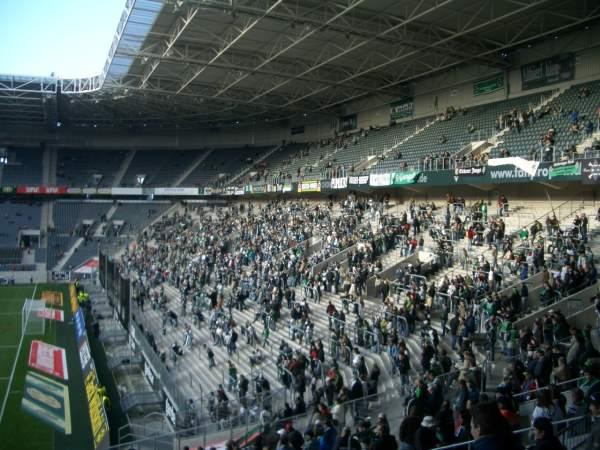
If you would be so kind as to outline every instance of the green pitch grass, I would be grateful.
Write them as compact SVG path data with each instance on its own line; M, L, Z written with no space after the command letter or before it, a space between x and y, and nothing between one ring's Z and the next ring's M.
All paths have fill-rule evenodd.
M90 420L84 391L77 347L69 303L68 285L25 285L0 287L0 403L8 387L8 380L15 358L18 357L17 364L4 413L0 423L0 450L8 450L24 448L31 450L93 449ZM66 352L69 379L67 383L69 388L72 424L72 434L68 436L58 432L36 418L22 411L21 404L25 375L29 369L27 364L30 346L32 339L36 339L65 348ZM17 356L17 347L19 340L21 324L21 309L26 298L39 298L43 289L63 292L63 308L65 315L65 322L61 323L47 320L44 336L25 336L21 350Z

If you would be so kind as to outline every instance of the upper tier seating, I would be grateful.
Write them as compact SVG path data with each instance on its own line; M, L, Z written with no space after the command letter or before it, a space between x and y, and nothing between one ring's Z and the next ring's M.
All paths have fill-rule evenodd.
M514 109L525 111L538 105L549 93L543 93L520 97L503 101L477 106L464 110L460 109L445 115L432 125L400 146L398 150L402 153L402 161L406 162L408 166L417 166L420 159L432 154L439 154L446 151L452 155L471 142L487 139L498 132L495 128L495 121L501 114L505 114ZM377 171L386 166L382 161L375 169ZM472 126L472 131L469 131L469 126Z
M130 232L137 233L151 221L164 212L170 205L169 203L159 203L154 202L150 203L119 203L119 205L112 217L112 221L124 220L127 231Z
M320 165L324 167L330 166L334 168L341 166L348 170L362 161L373 155L377 156L381 155L388 150L427 125L428 122L431 122L436 118L432 117L427 117L404 122L387 127L370 129L350 135L344 139L343 148L337 151L332 157L327 159ZM397 152L392 151L392 154L397 154Z
M572 86L543 108L536 116L535 122L524 127L519 132L515 129L508 132L502 138L503 142L492 152L492 156L498 157L502 148L508 150L511 156L520 156L541 159L541 139L551 127L555 129L555 138L556 160L571 146L579 144L586 136L585 125L589 119L594 124L596 109L600 103L600 81ZM578 111L578 123L583 129L576 133L571 133L571 119L570 115L572 111ZM580 95L583 88L589 90L589 96Z
M40 225L41 209L41 204L14 203L5 201L0 203L0 246L5 247L18 247L18 231L22 229L39 229Z
M97 222L102 216L108 212L112 203L110 202L94 202L72 201L57 201L54 206L54 228L57 234L73 234L76 230L77 226L84 220L91 220Z
M4 166L1 180L3 185L38 185L42 183L42 158L43 152L39 149L17 149L15 152L15 160L14 164L9 164Z
M75 187L96 187L93 175L102 173L103 177L98 187L111 187L115 176L128 152L124 150L90 150L60 149L58 152L57 175L57 184Z
M242 168L258 158L263 153L273 147L268 147L252 147L232 148L214 149L210 155L183 180L180 186L204 186L218 182L224 183L229 178L239 172ZM225 174L222 178L219 174Z
M138 150L130 164L121 182L121 186L135 186L137 183L137 174L145 174L144 186L171 186L182 172L193 163L193 162L201 153L195 150L169 150L165 151L153 150Z

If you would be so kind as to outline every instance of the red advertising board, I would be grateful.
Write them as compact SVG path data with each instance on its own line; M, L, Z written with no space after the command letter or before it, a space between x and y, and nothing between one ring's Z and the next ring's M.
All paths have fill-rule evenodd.
M19 185L16 189L16 194L31 194L54 195L59 195L67 193L67 186L35 186Z
M65 350L62 348L51 345L38 340L33 340L31 343L29 359L29 366L61 379L68 380L68 374Z
M37 311L37 317L63 322L64 320L64 312L61 310L50 308L45 308L45 309Z

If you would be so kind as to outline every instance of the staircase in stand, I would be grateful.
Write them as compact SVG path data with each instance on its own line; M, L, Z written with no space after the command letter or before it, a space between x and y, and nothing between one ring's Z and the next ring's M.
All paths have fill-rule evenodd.
M117 187L121 185L123 178L127 171L136 153L136 150L132 150L128 152L128 153L115 176L113 183L113 187Z
M201 154L174 182L174 187L179 187L184 180L215 150L213 149L209 149Z

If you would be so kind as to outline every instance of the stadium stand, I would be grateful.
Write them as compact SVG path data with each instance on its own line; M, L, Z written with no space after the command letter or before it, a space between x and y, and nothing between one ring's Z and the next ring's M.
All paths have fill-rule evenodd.
M429 158L437 158L444 154L453 155L468 144L475 141L487 140L501 130L495 127L495 122L498 117L514 110L521 111L530 111L539 105L550 93L545 91L544 93L525 96L470 108L458 108L450 107L438 116L436 123L411 139L399 146L398 151L402 156L400 163L390 163L384 160L378 163L374 168L376 172L391 169L405 162L408 167L424 167L424 159Z
M222 148L214 149L208 157L194 170L183 180L180 186L196 186L203 187L212 184L217 184L222 185L227 182L227 179L238 172L246 165L250 164L264 152L273 147L253 147L248 146L240 148Z
M111 218L112 221L124 221L125 230L127 234L135 235L151 221L159 217L170 206L170 202L138 202L132 203L122 202L118 202L117 208ZM108 231L111 228L109 224Z
M136 178L138 174L143 174L147 177L144 182L144 186L168 186L173 183L176 178L198 155L197 151L191 150L183 150L168 152L153 150L138 150L130 164L122 180L121 185L126 186L136 186L138 182Z
M54 211L53 219L54 229L49 229L48 238L48 249L47 264L49 269L54 268L63 255L73 247L79 238L83 238L85 244L93 240L94 233L98 225L106 220L106 215L111 207L113 202L102 201L98 202L70 201L58 201L54 203L53 213ZM80 257L76 257L75 262L70 263L71 266L84 261L80 261ZM93 245L89 243L88 251L84 256L92 252ZM86 225L88 221L92 224Z
M87 334L87 343L67 354L70 368L86 371L84 397L65 379L74 412L89 411L94 436L84 436L97 449L356 450L582 450L600 448L600 284L597 267L600 250L600 62L598 2L553 0L351 1L269 1L127 0L101 74L83 78L0 76L0 284L57 282L72 281ZM0 383L7 386L0 416L0 440L6 404L15 417L13 377L20 363ZM56 450L71 448L66 428L45 442ZM107 412L111 436L96 442L97 418ZM105 386L91 388L89 370L95 369ZM65 301L67 323L78 304ZM35 231L20 240L21 230ZM56 343L65 344L60 328Z
M385 239L372 246L383 252L380 274L395 267L388 281L381 281L375 293L384 292L385 304L373 297L358 300L351 291L358 280L345 283L344 274L330 291L329 273L347 270L330 263L326 257L320 278L305 278L299 273L291 272L288 279L292 290L287 289L278 308L269 312L269 295L263 301L251 270L234 284L220 282L226 278L206 279L206 293L196 297L187 297L189 279L175 270L166 278L159 276L160 268L147 265L158 260L187 264L180 251L162 253L159 260L150 246L148 255L138 246L137 256L125 254L124 263L145 261L136 301L136 316L151 344L182 390L182 398L193 399L193 417L222 424L256 422L265 414L285 414L283 393L289 389L297 396L310 386L313 401L323 403L318 408L335 406L327 393L329 383L339 384L353 391L360 368L353 360L364 361L368 393L377 393L378 400L366 400L349 408L382 411L387 397L400 390L410 403L414 402L413 390L425 389L452 402L460 402L461 394L458 373L466 369L469 393L476 390L478 396L495 383L502 383L502 371L510 367L493 356L507 351L507 334L500 331L508 322L520 327L526 314L540 314L538 308L548 308L546 298L559 299L554 305L561 310L566 294L594 285L590 279L565 283L561 277L554 278L556 292L562 292L563 297L548 297L547 288L539 281L544 277L540 267L521 256L529 251L529 238L523 238L516 211L527 206L539 220L552 219L555 210L545 203L511 202L511 213L491 214L481 222L479 203L461 206L461 201L450 200L448 207L437 208L438 214L428 213L430 207L412 203L399 218L401 224L408 218L413 227L424 227L415 235L433 248L434 260L414 263L410 241L398 241L399 252L391 259L385 259L387 251L396 252L395 243L386 248ZM551 221L530 242L538 242L543 234L550 244L553 236L563 236L565 245L541 257L549 267L559 269L573 242L596 231L572 227L571 222L596 211L576 208L555 223ZM149 230L148 238L168 235L168 230L174 226L185 236L196 221L231 222L193 212L188 216L172 216ZM523 281L530 285L530 292L522 310L490 312L508 299ZM457 328L444 312L447 308L467 325L472 317L474 324L458 355L453 352ZM268 386L268 400L242 413L246 394L246 380L253 386ZM385 220L384 205L365 201L357 212L363 224ZM390 334L401 336L400 352L406 351L411 360L410 385L393 376L404 371L402 361L396 359L398 342ZM207 350L203 343L209 345L218 369L208 369L195 358L196 347L202 356ZM457 224L467 227L484 225L471 242L466 233L459 238ZM490 250L489 243L510 243L509 250L497 256ZM318 350L307 352L311 341L322 342L325 352L321 364ZM293 368L305 358L310 364L305 375ZM412 300L429 306L416 310L412 319L409 304ZM345 216L351 212L343 207L332 210L333 218ZM213 392L201 398L195 396L199 385ZM292 412L302 407L293 396L290 402ZM265 352L255 345L260 340L266 350L278 345L278 350ZM220 299L222 306L212 309L206 304ZM224 235L245 235L243 227ZM344 334L353 335L351 344L344 344ZM231 212L243 218L246 214L234 207ZM366 259L356 267L374 267ZM489 336L495 336L493 350L490 354ZM424 223L418 225L414 219L416 211ZM518 400L521 387L520 383L513 393ZM230 344L233 333L239 337L235 345ZM427 353L430 338L434 343L431 354ZM467 258L460 257L462 249L469 250ZM520 407L524 411L531 406L525 401ZM341 391L340 402L350 400ZM318 373L327 375L321 382ZM385 323L395 324L387 329Z
M0 246L7 247L19 247L18 234L20 230L26 229L39 230L40 224L41 205L38 203L30 203L3 201L0 204L1 219L0 238Z
M530 122L519 128L511 126L511 131L502 136L503 141L493 153L493 156L501 156L501 149L507 149L512 156L521 156L538 160L550 161L554 159L559 160L575 153L577 144L581 142L585 136L589 136L597 124L594 124L595 116L600 99L600 82L577 84L567 89L554 100L533 116Z
M18 148L14 150L15 155L15 159L14 163L3 166L2 183L8 185L17 185L22 184L37 185L41 184L42 178L42 151L38 149Z
M108 187L112 186L115 175L124 159L128 151L120 150L95 150L92 158L89 150L67 149L58 149L57 178L58 185L65 185L73 187ZM99 174L103 176L99 184L95 184L94 175Z

